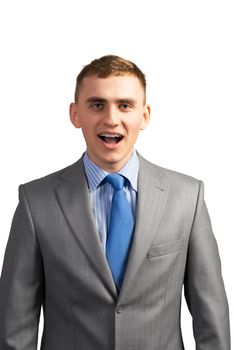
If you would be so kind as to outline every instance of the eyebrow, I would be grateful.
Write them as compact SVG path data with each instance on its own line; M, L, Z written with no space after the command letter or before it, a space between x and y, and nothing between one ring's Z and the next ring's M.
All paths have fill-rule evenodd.
M92 96L92 97L87 98L86 103L97 102L108 102L108 100L101 97L96 96ZM119 98L121 99L116 99L115 102L120 103L129 103L134 105L138 102L135 99L131 98Z

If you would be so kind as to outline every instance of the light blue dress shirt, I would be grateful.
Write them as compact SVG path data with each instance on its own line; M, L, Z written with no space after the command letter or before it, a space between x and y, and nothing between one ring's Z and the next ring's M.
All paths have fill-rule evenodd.
M93 215L103 248L105 253L108 228L108 224L110 213L112 198L114 191L113 187L107 182L102 183L103 180L109 173L102 169L92 162L87 153L84 154L83 161L88 184L92 210ZM132 156L125 166L118 172L120 174L127 178L129 181L124 187L125 192L132 209L134 220L135 220L136 209L137 189L137 184L139 168L139 160L137 156L136 151L134 151Z

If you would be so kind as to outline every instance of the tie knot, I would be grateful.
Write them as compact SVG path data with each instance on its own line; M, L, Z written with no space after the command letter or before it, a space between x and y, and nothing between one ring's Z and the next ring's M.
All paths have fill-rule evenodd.
M123 189L124 181L124 177L122 175L118 174L111 174L107 175L105 179L106 179L106 181L110 183L113 187L115 190L119 190Z

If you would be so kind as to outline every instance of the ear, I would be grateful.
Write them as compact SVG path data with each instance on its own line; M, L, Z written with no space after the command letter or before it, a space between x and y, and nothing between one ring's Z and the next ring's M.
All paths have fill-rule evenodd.
M69 110L70 118L71 121L73 125L77 128L81 128L80 121L79 123L78 111L77 104L75 103L71 103L70 106Z
M150 120L150 116L151 110L150 105L146 104L144 107L143 115L142 117L142 121L140 126L140 130L144 130L147 126Z

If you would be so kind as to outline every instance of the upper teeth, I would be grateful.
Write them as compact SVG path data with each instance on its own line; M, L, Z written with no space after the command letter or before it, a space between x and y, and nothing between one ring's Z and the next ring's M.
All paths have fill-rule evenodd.
M99 135L101 136L111 138L116 138L116 137L120 138L122 136L118 134L109 134L103 133Z

